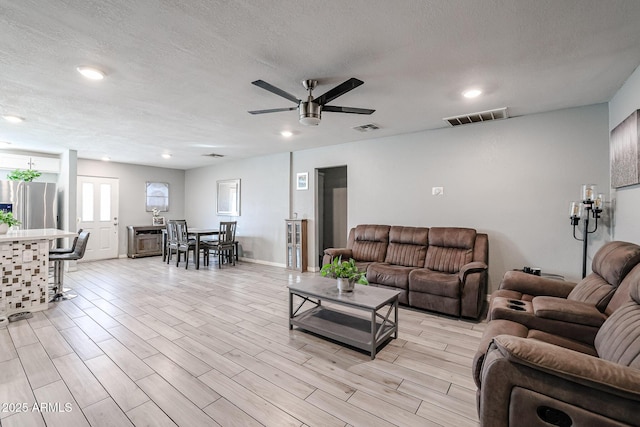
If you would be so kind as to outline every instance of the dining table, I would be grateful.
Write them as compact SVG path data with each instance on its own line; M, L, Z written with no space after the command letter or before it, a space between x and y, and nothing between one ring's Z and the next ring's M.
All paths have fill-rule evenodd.
M191 229L188 229L188 234L193 237L194 237L195 241L195 268L199 270L200 262L200 248L201 238L205 236L215 236L219 235L219 229L202 229L195 228Z

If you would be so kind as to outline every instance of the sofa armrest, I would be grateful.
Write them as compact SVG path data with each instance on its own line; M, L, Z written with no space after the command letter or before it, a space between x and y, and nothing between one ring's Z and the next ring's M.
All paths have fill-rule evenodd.
M549 319L572 323L580 324L589 326L600 327L606 319L606 316L602 313L593 305L584 302L545 296L536 296L532 301L533 311L536 317Z
M495 338L483 362L481 377L481 388L478 395L480 425L495 427L508 427L522 424L525 419L530 425L637 425L637 416L640 403L640 370L628 367L533 339L501 335ZM566 419L569 423L558 424L552 420Z
M323 264L331 262L334 258L341 257L344 261L348 261L349 259L353 257L352 249L342 248L328 248L324 250L324 255ZM329 260L325 262L328 256Z
M500 285L499 289L511 290L526 294L537 296L545 295L562 298L566 298L576 285L576 283L547 278L534 275L518 271L510 271L506 272Z
M535 370L542 371L550 375L559 377L591 388L596 389L622 397L640 401L640 370L627 367L619 364L536 340L504 335L495 337L493 343L502 356L510 362L527 366Z
M476 262L471 262L462 266L459 272L459 278L461 283L464 283L468 274L486 271L488 267L486 263L479 261L474 261Z

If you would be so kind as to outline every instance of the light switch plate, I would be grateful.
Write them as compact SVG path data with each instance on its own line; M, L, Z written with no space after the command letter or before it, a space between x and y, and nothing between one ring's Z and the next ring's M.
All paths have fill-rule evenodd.
M432 187L432 195L435 196L440 196L444 195L444 188L442 187Z

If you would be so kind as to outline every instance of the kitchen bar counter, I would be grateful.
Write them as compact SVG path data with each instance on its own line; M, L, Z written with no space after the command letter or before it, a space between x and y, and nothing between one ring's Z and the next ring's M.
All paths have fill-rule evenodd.
M14 230L0 236L0 307L4 309L5 316L24 311L39 311L48 309L49 249L53 240L74 237L77 233L51 229L36 229L32 230ZM0 317L3 310L0 309Z
M0 242L15 241L21 241L37 239L52 240L62 238L75 237L77 233L70 232L54 229L35 229L33 230L18 230L10 231L6 234L0 234Z

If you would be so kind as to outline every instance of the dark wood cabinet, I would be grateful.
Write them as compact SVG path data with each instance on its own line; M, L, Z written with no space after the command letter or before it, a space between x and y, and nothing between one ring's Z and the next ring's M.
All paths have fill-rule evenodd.
M162 232L165 226L127 226L128 232L128 249L127 256L131 258L162 255Z

